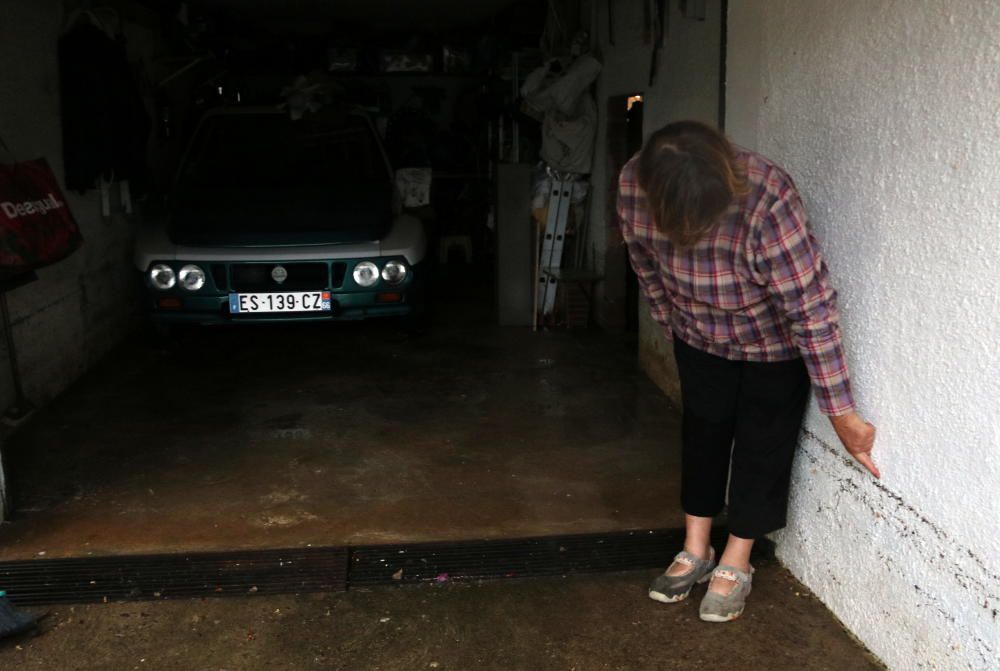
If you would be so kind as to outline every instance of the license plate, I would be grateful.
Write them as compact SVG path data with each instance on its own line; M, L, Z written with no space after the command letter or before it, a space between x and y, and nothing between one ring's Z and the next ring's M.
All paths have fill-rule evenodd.
M324 312L331 311L331 299L330 292L318 292L253 293L233 293L229 295L230 314L259 313L310 312Z

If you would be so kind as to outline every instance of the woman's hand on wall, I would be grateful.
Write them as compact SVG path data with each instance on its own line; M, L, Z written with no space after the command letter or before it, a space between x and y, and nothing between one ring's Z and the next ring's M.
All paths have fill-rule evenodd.
M872 460L871 453L873 449L876 431L874 426L860 417L857 413L852 411L843 415L829 417L831 423L843 445L853 458L876 477L880 479L880 472Z

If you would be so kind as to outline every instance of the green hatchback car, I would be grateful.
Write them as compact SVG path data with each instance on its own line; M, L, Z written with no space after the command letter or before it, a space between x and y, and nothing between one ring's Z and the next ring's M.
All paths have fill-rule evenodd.
M136 237L135 264L141 274L149 310L156 325L191 324L245 324L280 321L347 320L413 315L422 311L425 279L422 266L428 246L421 220L402 212L386 153L370 119L360 113L348 112L335 121L291 120L287 112L274 108L225 108L209 112L198 127L178 170L166 216L147 222Z

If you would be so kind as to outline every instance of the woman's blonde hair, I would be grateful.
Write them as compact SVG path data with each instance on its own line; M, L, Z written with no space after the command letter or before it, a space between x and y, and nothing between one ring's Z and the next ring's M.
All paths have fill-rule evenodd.
M744 165L740 165L734 148L725 135L708 125L693 120L672 123L657 131L646 141L638 157L637 180L646 197L648 207L658 229L676 245L686 247L694 245L707 234L734 200L747 194L748 188Z

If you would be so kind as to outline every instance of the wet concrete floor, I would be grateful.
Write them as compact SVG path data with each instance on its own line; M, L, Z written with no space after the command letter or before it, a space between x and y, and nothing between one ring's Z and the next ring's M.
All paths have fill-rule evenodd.
M16 434L4 447L17 510L13 522L0 527L0 560L65 556L541 535L676 526L682 522L678 506L678 411L637 369L634 341L598 333L530 331L492 327L488 316L464 306L450 306L423 335L413 336L395 322L205 329L183 334L170 353L137 339L125 345Z
M678 411L636 368L633 342L595 333L538 333L491 327L486 319L451 310L450 317L416 338L390 323L213 330L185 334L170 354L133 340L43 412L5 446L19 510L13 522L0 527L0 559L65 556L513 536L678 526ZM615 670L728 668L849 671L878 668L819 602L774 561L760 560L748 614L732 625L706 625L696 618L702 586L689 602L667 606L646 599L645 589L654 572L380 588L325 594L53 607L43 622L41 636L0 643L0 668L98 670L412 669Z
M271 671L310 669L387 671L497 669L520 671L672 670L739 669L771 671L867 671L882 668L844 632L830 614L776 563L759 562L753 591L743 618L725 625L703 623L696 617L702 586L685 602L667 605L651 601L644 595L650 572L520 581L379 588L323 595L54 607L39 637L0 644L0 668L24 671L58 670Z

